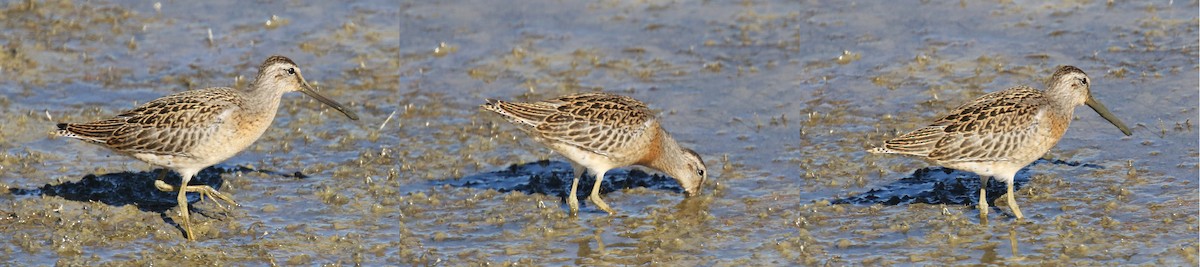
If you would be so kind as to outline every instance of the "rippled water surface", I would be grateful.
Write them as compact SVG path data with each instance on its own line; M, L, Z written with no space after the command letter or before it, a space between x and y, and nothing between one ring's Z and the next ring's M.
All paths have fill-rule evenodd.
M1145 264L1196 265L1198 249L1197 120L1197 2L1013 1L903 1L899 2L795 1L451 1L402 3L400 87L405 94L399 141L407 144L401 171L401 257L406 264L663 265L783 265L1022 264L1067 263L1087 265ZM703 154L713 174L702 196L687 199L675 189L653 185L622 187L603 196L619 214L610 217L584 201L579 218L568 218L561 191L522 190L530 184L552 188L570 182L566 165L535 178L505 173L541 160L565 161L504 121L475 107L486 98L535 100L591 90L625 94L648 102L674 137ZM1018 85L1039 87L1058 65L1076 65L1093 77L1092 93L1135 130L1128 138L1089 109L1081 107L1064 139L1043 159L1018 175L1017 199L1027 217L1018 223L998 199L987 222L981 223L976 206L978 178L972 174L941 169L911 157L869 155L863 151L890 137L928 123L943 112L983 94ZM993 181L989 198L1001 197L1004 189Z
M399 194L394 165L371 161L381 148L395 147L376 138L379 123L400 104L396 83L399 71L399 4L392 1L360 1L355 3L271 1L8 1L0 5L0 115L0 228L0 261L22 265L228 265L399 264ZM184 90L220 86L246 86L264 59L273 54L288 56L300 65L306 78L324 94L348 105L364 118L356 123L301 94L287 94L272 128L245 152L199 174L192 182L213 185L242 205L223 209L193 194L191 222L199 240L188 243L179 229L175 193L158 192L153 185L156 167L74 140L48 137L56 122L88 121L111 116L157 97ZM165 180L178 183L177 175Z
M124 1L18 1L0 7L0 223L0 260L41 265L168 265L187 262L226 265L667 265L672 266L985 264L1198 265L1200 216L1198 108L1200 104L1200 19L1197 1L1114 2L1100 1L903 1L859 3L840 1L536 1L185 2L131 3ZM78 141L48 137L56 122L100 119L169 93L198 88L247 85L262 60L273 53L291 57L320 92L349 106L363 118L354 122L301 94L286 94L272 128L245 152L201 173L194 181L218 187L242 205L226 209L192 196L192 223L201 238L187 243L178 225L173 194L155 191L156 167ZM873 155L864 151L899 133L925 125L947 110L983 94L1018 85L1039 87L1058 65L1075 65L1091 75L1093 95L1135 131L1129 138L1087 108L1079 108L1065 138L1040 160L1018 174L1016 198L1027 218L1017 222L1004 204L1002 185L990 183L991 215L982 222L975 207L979 177L906 157ZM610 217L583 199L579 217L569 217L565 201L572 172L564 160L508 123L477 108L485 99L534 100L593 90L627 95L646 101L675 138L703 155L711 175L700 197L685 198L676 182L642 166L611 171L603 184L604 199L618 212Z

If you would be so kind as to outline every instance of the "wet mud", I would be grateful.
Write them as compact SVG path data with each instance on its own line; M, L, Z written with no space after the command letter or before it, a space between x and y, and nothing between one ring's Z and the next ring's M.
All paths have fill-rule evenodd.
M915 1L876 3L804 1L444 1L131 3L124 1L16 1L0 8L0 181L0 253L0 260L28 265L174 265L184 263L223 265L655 265L678 266L820 265L1200 265L1200 179L1199 89L1198 1L1137 2ZM55 122L101 119L168 93L215 86L246 86L260 61L273 53L291 57L320 92L348 106L363 118L355 123L299 93L286 95L272 126L252 147L195 178L233 197L241 206L224 208L190 195L196 243L182 239L172 196L152 187L157 168L88 144L48 136ZM1069 130L1054 149L1018 174L1016 198L1027 218L1015 221L1004 204L1002 183L988 183L992 212L982 220L976 208L979 177L903 156L870 155L865 151L889 138L927 124L947 110L983 94L1022 84L1038 88L1058 65L1077 65L1093 78L1092 93L1135 131L1129 138L1087 108L1078 108ZM677 140L703 155L711 175L699 196L686 198L674 181L642 166L617 169L605 175L602 196L618 213L610 216L585 202L578 217L569 216L565 202L572 174L565 160L501 119L477 109L485 98L533 100L592 90L623 94L645 101Z
M0 4L0 137L0 241L0 261L23 266L81 266L200 265L239 266L288 265L399 265L399 184L385 174L391 166L364 165L360 155L365 147L380 147L367 139L388 114L373 107L398 107L398 2L368 1L354 3L63 1L12 1ZM153 185L160 168L77 140L49 137L56 123L88 121L112 116L158 97L186 90L220 86L246 87L265 58L278 53L297 61L308 81L324 95L346 104L371 123L357 124L302 94L286 94L271 129L246 151L197 175L191 183L209 185L232 197L240 206L225 206L191 193L188 197L192 225L198 239L192 243L184 238L174 192L159 192ZM171 171L165 182L178 185L180 176Z
M1197 114L1197 2L1139 3L1093 1L1043 2L908 1L900 3L749 1L672 2L656 1L527 1L499 4L484 0L402 4L400 85L410 104L398 110L401 154L401 259L411 265L634 265L701 266L790 265L1196 265L1198 260ZM486 97L523 101L591 91L625 94L647 102L675 138L703 155L712 175L699 197L688 197L670 188L674 181L628 187L615 184L603 197L618 213L610 216L584 205L578 217L570 217L563 202L570 168L525 168L566 161L506 122L476 108ZM977 215L979 176L900 156L870 155L865 151L889 138L927 124L948 110L981 95L1021 84L1039 88L1058 65L1075 65L1093 78L1092 93L1136 132L1128 138L1089 109L1079 108L1064 139L1041 160L1019 173L1015 196L1027 218L1016 221L1006 207L1002 182L990 181L988 198L993 210L984 221ZM655 172L640 166L621 169Z

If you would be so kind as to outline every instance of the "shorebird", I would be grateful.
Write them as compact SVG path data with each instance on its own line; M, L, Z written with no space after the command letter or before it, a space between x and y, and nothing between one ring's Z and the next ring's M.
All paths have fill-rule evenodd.
M601 199L599 192L605 171L631 165L642 165L664 172L679 182L688 196L698 195L707 176L706 167L699 154L692 150L680 146L661 125L644 103L629 97L603 93L583 93L537 102L526 103L510 102L490 99L480 107L498 114L518 126L536 140L568 158L572 164L574 175L570 194L566 197L571 215L577 215L579 203L575 192L585 168L597 177L589 198L597 207L610 214L616 213Z
M886 141L884 146L867 150L872 153L901 154L917 156L945 167L972 172L980 175L981 185L978 206L981 218L986 218L988 207L985 196L989 176L1007 184L1007 204L1017 219L1024 218L1014 198L1014 177L1017 172L1049 151L1061 138L1067 129L1076 107L1086 104L1128 136L1133 133L1103 105L1094 98L1090 91L1091 80L1081 69L1071 66L1062 66L1054 73L1046 85L1047 89L1043 92L1023 85L984 95L953 110L930 125Z
M190 179L202 169L228 159L246 148L260 137L271 124L284 93L298 91L332 107L353 120L358 120L357 115L340 104L317 93L302 76L299 67L291 60L282 56L270 56L260 67L254 82L248 88L240 89L218 87L180 92L156 99L111 118L85 123L59 123L53 135L83 140L148 163L176 171L183 177L178 188L161 181L166 174L165 168L155 183L157 189L169 192L179 190L177 199L184 230L189 240L196 239L191 230L186 192L196 192L213 199L237 205L231 198L206 185L188 185Z

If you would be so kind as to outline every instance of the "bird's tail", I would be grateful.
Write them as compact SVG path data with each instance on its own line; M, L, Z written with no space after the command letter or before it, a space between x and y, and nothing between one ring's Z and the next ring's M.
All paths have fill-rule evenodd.
M111 137L116 130L119 129L123 122L112 119L87 123L60 123L56 124L57 130L50 133L56 136L78 139L90 142L101 143L105 143L109 137Z
M540 124L551 114L556 111L552 107L537 103L526 103L508 102L492 99L486 99L487 102L479 107L491 111L500 115L511 122L521 125L525 125L531 127L535 127Z

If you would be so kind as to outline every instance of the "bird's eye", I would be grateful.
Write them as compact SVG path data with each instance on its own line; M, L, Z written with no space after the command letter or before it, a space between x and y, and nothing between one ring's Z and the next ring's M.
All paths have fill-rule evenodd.
M289 73L287 74L294 75L296 73L294 68L289 68L285 70Z
M703 170L698 170L698 173L697 171L698 176L704 177L705 175L705 171Z
M1084 85L1088 85L1088 82L1086 78L1081 78L1079 79L1081 84Z

